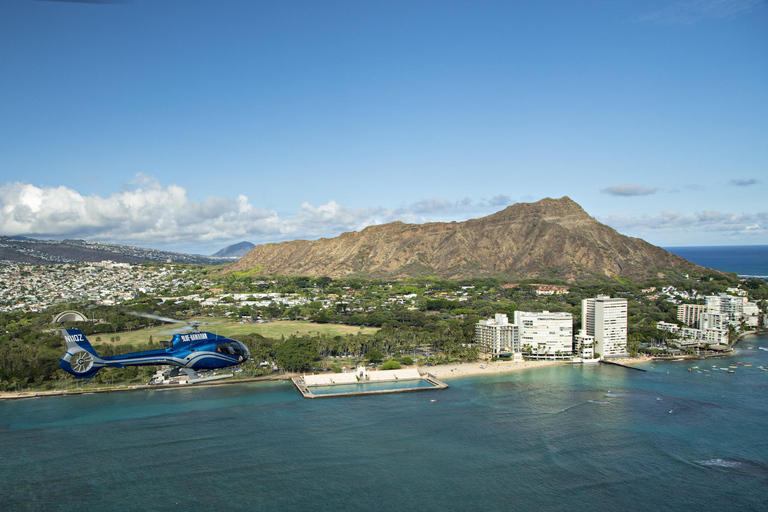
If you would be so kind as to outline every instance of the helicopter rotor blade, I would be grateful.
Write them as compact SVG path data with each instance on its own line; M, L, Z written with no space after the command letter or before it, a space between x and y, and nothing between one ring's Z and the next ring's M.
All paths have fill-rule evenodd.
M147 313L139 312L129 312L129 314L145 318L158 320L164 322L173 324L182 323L190 324L190 322L183 320L170 318Z
M180 327L173 329L172 329L158 333L158 334L163 335L171 335L180 334L188 331L192 329L192 326L182 326L184 327Z

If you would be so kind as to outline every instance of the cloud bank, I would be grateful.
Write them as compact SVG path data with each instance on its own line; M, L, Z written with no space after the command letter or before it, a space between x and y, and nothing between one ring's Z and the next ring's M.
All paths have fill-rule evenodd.
M467 198L454 202L439 198L423 200L417 203L394 208L367 207L353 208L340 205L332 200L320 207L304 202L291 218L282 217L274 210L256 208L244 194L234 199L218 196L210 196L201 201L190 200L187 190L177 185L162 186L156 179L139 174L127 190L112 194L108 197L84 196L69 187L38 187L30 184L10 183L0 185L0 235L59 239L72 238L154 247L210 247L210 253L233 241L248 240L256 244L297 239L312 239L337 235L342 232L360 230L368 226L399 220L418 224L431 220L463 220L475 214L485 215L512 203L510 197L501 195L476 201Z
M599 220L622 232L650 233L656 231L707 233L724 237L765 236L768 232L768 212L761 212L750 214L734 214L710 210L690 214L686 214L675 211L666 211L656 216L650 217L627 217L609 216Z
M461 221L494 213L514 202L509 196L502 195L476 200L464 198L455 202L436 197L393 208L373 207L352 208L330 201L317 207L305 201L293 215L282 215L270 209L256 208L245 194L232 198L211 195L200 201L191 200L186 189L177 185L163 186L150 176L138 175L126 189L106 197L83 195L68 187L38 187L30 184L10 183L0 185L0 236L27 236L46 239L80 238L89 240L167 249L182 252L212 253L229 244L244 240L258 244L298 239L313 239L338 236L341 232L361 230L368 226L400 220L409 223ZM667 211L655 216L631 217L609 216L598 219L623 233L652 239L665 238L676 240L678 235L707 233L708 239L764 240L768 232L768 212L741 214L707 211L693 214ZM604 190L615 195L647 195L657 190L637 185L618 185Z

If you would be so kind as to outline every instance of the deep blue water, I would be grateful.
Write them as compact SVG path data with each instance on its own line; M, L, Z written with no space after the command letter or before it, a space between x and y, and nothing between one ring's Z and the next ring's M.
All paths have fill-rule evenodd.
M768 278L768 245L755 245L753 246L713 246L691 247L665 247L665 249L692 262L702 266L727 272L734 272L743 276L756 276Z
M768 364L768 336L753 336L741 341L735 355L713 361L653 363L645 373L605 365L557 366L492 376L451 379L447 390L305 401L290 383L257 383L201 388L141 391L0 402L0 492L4 510L66 511L205 510L346 511L437 510L572 510L576 511L647 510L661 511L768 510L768 374L757 367ZM686 371L693 364L709 369L743 361L735 373Z

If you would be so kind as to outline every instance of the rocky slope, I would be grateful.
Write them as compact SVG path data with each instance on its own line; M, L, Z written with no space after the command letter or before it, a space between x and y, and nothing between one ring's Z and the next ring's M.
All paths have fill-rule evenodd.
M653 277L661 270L689 271L697 268L694 264L640 239L625 236L593 219L576 203L567 197L557 199L544 199L535 203L518 203L490 216L463 222L414 224L398 222L369 227L359 232L344 233L335 238L312 241L301 240L257 246L241 259L227 268L231 271L262 268L265 273L337 277L352 275L394 278L431 275L452 279L489 276L530 277L554 277L574 280L587 275L627 276L637 278Z

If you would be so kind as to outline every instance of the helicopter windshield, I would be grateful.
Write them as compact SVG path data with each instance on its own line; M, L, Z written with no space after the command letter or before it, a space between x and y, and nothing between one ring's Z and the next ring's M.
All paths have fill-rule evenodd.
M240 356L244 355L244 347L240 343L236 342L227 342L225 343L219 343L217 346L217 351L226 354L231 355Z

